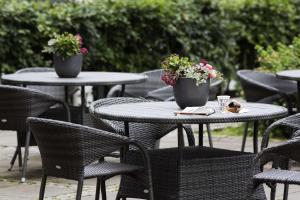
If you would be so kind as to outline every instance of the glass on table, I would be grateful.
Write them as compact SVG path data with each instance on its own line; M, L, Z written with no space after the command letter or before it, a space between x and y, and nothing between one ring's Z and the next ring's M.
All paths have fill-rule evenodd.
M219 95L221 96L217 96L217 98L221 112L225 112L226 103L230 100L230 96L226 95Z

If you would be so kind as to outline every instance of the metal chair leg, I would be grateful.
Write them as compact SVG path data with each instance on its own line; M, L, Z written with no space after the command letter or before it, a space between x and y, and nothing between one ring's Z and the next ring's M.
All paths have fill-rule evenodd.
M18 155L18 148L17 146L11 161L10 162L10 169L9 167L8 171L11 171L14 165L16 159Z
M97 178L96 189L95 200L100 200L100 178Z
M78 183L76 196L76 200L81 200L82 191L83 187L83 179L81 180L79 180Z
M271 200L275 200L276 192L276 184L275 184L271 187L271 191L270 198Z
M211 147L213 147L213 143L212 139L211 132L210 124L206 124L207 131L209 143L210 148Z
M105 179L103 177L100 181L101 185L100 183L101 189L101 194L102 200L107 200L106 191Z
M242 143L241 152L244 152L245 150L245 146L247 138L248 132L249 122L246 122L245 125L244 130Z
M21 146L18 146L18 164L21 169L22 166L22 155Z
M44 199L45 189L47 178L47 177L44 173L42 179L41 183L39 196L39 200L43 200Z
M288 200L289 184L284 184L284 189L283 200Z
M29 146L30 142L31 132L29 129L26 134L25 152L24 157L23 165L22 174L21 181L23 184L26 180L25 176L26 174L27 167L27 163L29 152Z

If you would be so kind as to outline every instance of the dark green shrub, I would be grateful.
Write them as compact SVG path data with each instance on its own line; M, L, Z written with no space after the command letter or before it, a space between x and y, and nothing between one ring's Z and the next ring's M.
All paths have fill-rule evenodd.
M141 71L160 67L160 61L170 53L178 53L190 57L194 60L200 60L201 56L228 74L234 62L234 56L230 54L235 52L235 45L226 26L229 20L222 19L221 14L215 6L208 0L180 0L176 1L164 0L144 0L134 1L130 0L100 1L85 4L63 3L52 4L48 2L20 1L2 1L0 11L1 36L0 45L5 48L0 49L0 62L5 72L10 72L23 67L32 66L51 66L51 56L41 53L42 47L55 32L60 33L65 32L80 33L84 37L86 45L89 49L89 54L85 59L83 67L87 70L132 71Z
M298 32L300 0L95 0L91 3L53 3L49 1L17 0L0 0L0 65L5 72L12 72L19 68L31 66L51 66L51 55L41 53L42 48L55 32L60 33L64 32L79 33L84 37L85 43L89 50L89 54L84 59L84 70L132 71L139 72L150 69L159 68L161 60L171 53L177 53L189 57L195 61L205 58L225 74L226 79L237 69L245 67L249 68L257 66L257 55L254 47L258 44L264 47L270 45L275 48L277 42L289 43Z
M297 29L297 11L297 7L296 2L299 0L220 0L218 3L220 8L229 15L230 20L233 22L238 29L238 35L236 36L236 40L239 47L239 54L237 58L237 62L240 66L240 68L253 68L258 66L257 57L255 46L258 45L265 47L270 46L275 47L278 42L286 43L290 43L293 37L299 33Z

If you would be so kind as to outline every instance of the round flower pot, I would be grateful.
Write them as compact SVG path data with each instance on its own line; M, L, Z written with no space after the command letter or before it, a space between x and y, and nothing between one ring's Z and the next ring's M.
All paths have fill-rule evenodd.
M83 61L82 54L78 54L69 58L65 59L59 56L55 55L54 55L53 59L54 63L54 67L56 72L59 77L64 78L73 78L77 77L81 70Z
M178 106L182 109L186 107L200 106L204 106L207 102L209 97L209 88L210 82L208 79L206 83L199 84L201 85L196 85L196 81L195 79L187 78L179 78L176 82L176 83L173 87L173 89L175 100Z

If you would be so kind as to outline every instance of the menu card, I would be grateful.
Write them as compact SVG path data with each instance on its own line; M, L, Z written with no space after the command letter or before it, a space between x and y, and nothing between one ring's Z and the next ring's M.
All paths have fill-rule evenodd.
M201 106L203 107L187 107L183 110L179 111L175 111L174 114L177 115L179 114L184 115L205 115L207 116L212 114L216 112L215 111L213 108L209 107Z

